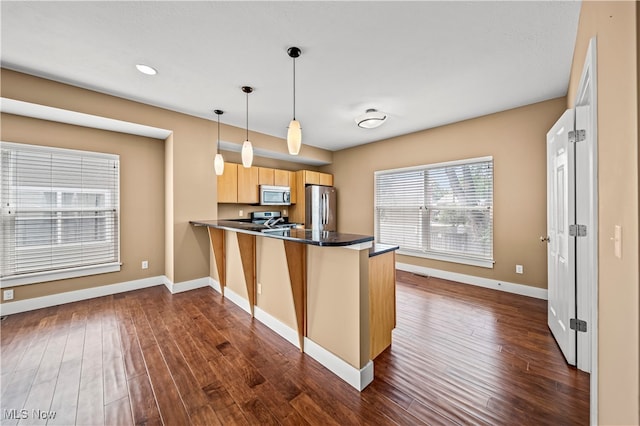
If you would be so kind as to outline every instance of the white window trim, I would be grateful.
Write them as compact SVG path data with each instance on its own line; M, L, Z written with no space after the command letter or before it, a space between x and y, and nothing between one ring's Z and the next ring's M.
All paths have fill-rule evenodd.
M424 258L441 261L444 261L492 269L496 261L494 260L475 259L471 257L449 255L432 253L421 253L413 251L408 251L398 250L396 253L400 255L404 255L408 256Z
M406 172L422 170L433 168L449 167L464 164L470 164L484 162L493 161L493 156L486 156L467 159L423 165L383 170L374 172L374 235L379 235L378 222L375 215L375 210L377 206L377 176L402 172ZM455 263L493 269L495 263L495 259L488 260L488 259L475 258L471 256L462 256L439 253L410 251L399 249L396 254L402 255Z
M118 221L118 227L117 231L118 241L118 258L117 262L105 263L94 265L85 265L77 267L27 273L0 277L0 289L44 282L67 279L121 271L121 228L120 201L118 201L118 207L117 211ZM119 161L121 157L116 154L100 153L88 151L70 149L0 141L0 147L11 148L36 152L50 152L51 148L61 153L66 153L88 157L106 158ZM118 188L120 188L120 180L118 176ZM120 193L118 197L120 200Z
M95 265L84 266L75 268L61 269L54 271L47 271L30 273L5 277L0 280L0 288L6 288L37 283L74 278L99 274L114 272L120 272L122 263L114 263Z

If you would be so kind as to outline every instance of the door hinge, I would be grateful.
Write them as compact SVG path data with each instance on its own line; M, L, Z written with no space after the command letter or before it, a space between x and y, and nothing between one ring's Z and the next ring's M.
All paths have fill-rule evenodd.
M569 225L569 235L573 237L583 237L587 236L587 226L585 225L571 224L573 225Z
M568 134L568 138L570 143L574 143L584 141L586 138L586 131L584 130L577 130L573 131L569 131Z
M579 332L587 332L587 323L586 321L573 318L571 318L570 321L570 328Z

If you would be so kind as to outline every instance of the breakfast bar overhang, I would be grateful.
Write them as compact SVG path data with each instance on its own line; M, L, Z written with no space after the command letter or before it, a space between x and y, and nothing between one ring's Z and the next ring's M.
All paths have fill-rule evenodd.
M362 390L374 379L373 359L391 344L391 333L395 325L395 246L375 244L372 236L300 229L270 229L262 225L222 220L190 221L196 227L206 227L210 240L212 259L211 275L216 289L226 298L233 302L357 389Z

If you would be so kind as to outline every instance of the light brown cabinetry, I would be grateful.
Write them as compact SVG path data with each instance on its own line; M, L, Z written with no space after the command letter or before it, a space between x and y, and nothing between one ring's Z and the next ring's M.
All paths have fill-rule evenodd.
M333 186L333 175L325 173L319 173L319 183L320 185L329 186Z
M238 186L237 175L238 165L233 163L226 163L224 169L224 173L217 177L217 197L218 203L238 203Z
M319 185L320 183L320 173L318 172L305 170L301 172L303 172L305 185L306 184L311 185Z
M259 202L258 184L259 174L259 168L255 167L248 168L238 167L237 189L238 196L237 203L244 204L254 204Z
M298 187L296 179L296 172L290 171L288 173L289 184L291 192L291 197L290 199L291 203L295 205L297 202L297 187Z
M275 170L271 168L268 168L258 167L258 184L261 185L274 185L275 179Z
M305 185L318 185L333 186L333 175L309 170L291 171L270 168L258 167L244 168L241 164L225 163L224 175L218 176L218 203L254 204L259 203L259 185L289 186L291 190L291 207L289 211L289 221L299 223L304 223L305 215Z
M290 172L286 170L282 170L276 169L274 171L274 185L279 186L290 186Z
M374 359L391 344L392 332L396 325L395 268L395 252L391 251L383 254L373 256L369 258L369 313L370 335L370 358Z

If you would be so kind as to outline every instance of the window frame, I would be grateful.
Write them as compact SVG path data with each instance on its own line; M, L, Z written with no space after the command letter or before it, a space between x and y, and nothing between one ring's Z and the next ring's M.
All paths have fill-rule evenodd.
M93 193L98 194L112 194L117 198L115 208L97 207L89 211L96 213L102 213L111 212L112 218L104 217L115 222L114 231L106 234L105 242L98 241L81 243L88 245L98 245L105 244L117 251L117 260L89 265L83 265L20 273L0 277L0 288L5 288L38 283L121 271L121 224L120 203L121 199L120 176L120 156L116 154L103 153L88 151L1 141L0 142L0 149L5 149L75 156L85 158L97 158L115 161L117 165L117 172L114 183L117 193L103 188L92 188L88 191L82 191L83 187L42 187L41 189L56 193L59 200L65 192L70 191L83 194ZM84 207L73 208L64 206L58 202L55 209L37 208L26 207L25 211L42 212L55 212L58 216L56 228L62 229L65 219L82 220L88 218L65 217L63 212L83 213ZM13 239L14 250L19 251L37 250L39 246L19 246L18 241L18 233L16 232ZM77 242L69 242L59 245L68 246L81 244ZM22 219L17 215L14 219L16 223ZM6 218L4 211L1 217ZM16 191L15 187L10 191Z
M495 263L494 254L495 232L494 221L494 215L495 171L495 166L493 156L480 157L408 167L374 171L374 233L376 240L385 243L389 243L380 240L380 235L378 211L378 176L389 174L420 172L432 169L458 166L478 163L491 162L492 166L491 213L491 256L486 258L476 256L432 251L428 251L407 250L400 247L397 253L403 255L474 266L482 267L492 269ZM429 232L428 229L421 228L422 233ZM423 203L422 208L426 208Z

